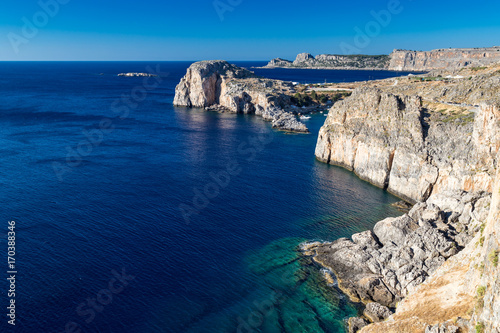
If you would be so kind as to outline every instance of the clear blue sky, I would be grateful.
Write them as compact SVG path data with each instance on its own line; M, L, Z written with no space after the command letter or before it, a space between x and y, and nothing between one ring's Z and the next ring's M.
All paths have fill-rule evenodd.
M50 16L43 13L37 0L4 0L0 5L0 60L189 60L212 59L243 60L266 60L276 57L292 59L300 52L321 53L346 53L346 45L354 46L361 54L388 54L395 48L426 50L437 48L489 46L500 45L500 2L491 0L462 1L400 0L401 12L391 15L389 23L382 27L370 13L387 9L391 0L316 1L222 0L140 0L58 0L64 3ZM374 29L367 42L356 43L357 31L366 32L367 24ZM37 31L24 28L26 21L34 25ZM49 4L57 0L40 0Z

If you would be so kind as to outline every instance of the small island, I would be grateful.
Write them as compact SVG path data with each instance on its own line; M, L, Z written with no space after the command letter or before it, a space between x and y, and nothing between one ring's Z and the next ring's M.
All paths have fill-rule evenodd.
M150 73L145 73L132 72L128 73L121 73L116 76L133 77L157 77L158 75Z

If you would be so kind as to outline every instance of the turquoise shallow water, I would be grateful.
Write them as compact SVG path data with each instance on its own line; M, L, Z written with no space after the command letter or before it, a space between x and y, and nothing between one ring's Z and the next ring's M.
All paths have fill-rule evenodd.
M84 332L338 332L343 330L344 319L358 311L334 286L329 286L322 277L319 268L298 253L298 245L305 240L331 240L371 228L379 219L400 214L389 205L399 199L364 182L345 170L318 162L314 157L316 135L325 118L323 114L315 114L307 123L313 134L292 135L272 130L270 124L254 116L212 113L196 109L174 108L172 104L175 86L190 63L1 63L0 68L0 133L2 162L0 166L2 221L17 220L18 274L18 332L63 332L67 324L73 322ZM143 79L116 77L120 72L143 72L147 66L157 66L169 75L122 119L113 112L113 103L130 94ZM59 180L53 163L65 165L67 157L103 119L109 119L114 127ZM95 308L87 302L107 288L116 271L135 276L120 293L114 295L111 303ZM180 209L181 205L192 205L195 197L209 183L216 194L187 222ZM214 176L236 163L237 171L223 187L213 188ZM311 80L311 71L294 70L296 81ZM345 73L328 71L329 81L348 80ZM6 322L0 322L0 331L6 331ZM2 279L0 288L7 288L6 281ZM7 245L2 237L0 246Z

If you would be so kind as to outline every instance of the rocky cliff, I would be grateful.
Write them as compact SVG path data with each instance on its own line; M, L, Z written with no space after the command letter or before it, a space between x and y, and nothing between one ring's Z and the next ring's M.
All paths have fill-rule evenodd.
M377 69L399 71L426 71L442 69L453 70L491 65L500 61L500 47L493 47L489 48L449 49L440 49L429 51L394 50L390 55L340 55L322 54L315 57L308 53L300 53L293 62L279 58L271 60L265 67L315 68L338 69L366 69L370 70Z
M444 69L449 70L458 69L466 67L483 66L491 65L500 61L500 47L493 47L491 48L452 49L439 49L426 52L422 51L394 50L390 56L389 70L408 71L425 71L437 69Z
M214 110L238 113L251 113L262 116L266 120L272 121L275 128L299 132L308 132L307 127L302 123L291 113L283 109L290 104L291 95L295 92L292 83L283 81L266 79L258 77L252 72L220 60L218 61L203 61L192 64L187 70L186 74L177 86L175 92L174 105L180 106L204 108Z
M486 192L467 193L462 191L453 191L431 196L427 202L417 204L405 215L395 218L388 218L377 223L372 231L368 231L353 235L351 239L344 238L330 243L314 243L307 246L307 251L314 251L314 260L334 272L338 279L340 288L354 301L367 303L374 302L386 307L392 308L436 271L446 260L455 255L467 245L481 227L481 223L487 218L491 200L490 194Z
M385 318L385 321L372 324L361 329L362 333L394 333L407 332L430 333L489 333L500 332L500 268L498 264L500 249L500 167L496 176L488 217L484 219L481 227L472 241L468 243L464 250L449 259L423 283L414 289L397 307L395 314ZM367 322L361 323L357 328L361 327Z
M500 168L498 162L500 146L500 65L487 68L463 71L465 77L446 79L439 77L402 78L361 84L349 99L334 104L319 134L316 155L319 160L351 169L362 178L388 190L416 204L409 213L397 218L390 218L376 224L372 230L330 243L315 243L307 246L306 253L313 256L316 261L336 274L339 286L353 300L368 304L363 318L351 318L349 322L350 332L419 332L423 333L474 332L500 332L500 271L498 265L500 249ZM363 328L367 319L374 323Z
M316 148L316 156L320 161L344 167L355 172L358 176L411 202L424 201L433 193L459 189L467 191L485 190L491 192L494 176L494 166L500 145L500 131L497 125L500 120L500 114L497 106L483 103L478 107L457 116L454 120L443 118L440 112L424 107L420 96L412 96L398 95L375 88L358 88L351 97L338 103L331 109L324 125L320 131Z
M303 68L315 68L338 69L387 69L389 62L389 56L385 55L338 55L322 54L315 57L308 53L302 53L297 55L296 59L293 62L291 61L278 58L271 60L265 67L271 68L278 67Z

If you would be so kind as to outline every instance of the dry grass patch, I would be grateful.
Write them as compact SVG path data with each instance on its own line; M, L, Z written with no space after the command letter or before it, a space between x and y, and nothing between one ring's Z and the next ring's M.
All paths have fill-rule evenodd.
M395 320L402 320L414 317L418 317L421 320L429 324L435 324L458 317L466 317L470 309L474 307L475 301L473 296L460 292L464 278L467 272L469 266L465 265L448 272L445 274L420 286L415 296L407 298L405 306L405 310L393 316Z

